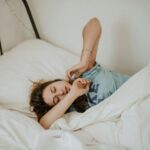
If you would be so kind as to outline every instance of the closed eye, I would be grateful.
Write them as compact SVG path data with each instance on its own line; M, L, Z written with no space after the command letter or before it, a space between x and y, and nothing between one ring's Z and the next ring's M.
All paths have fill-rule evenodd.
M55 96L53 99L53 102L55 106L60 100L59 97Z
M56 91L56 88L54 87L50 87L50 91L53 93L57 92Z

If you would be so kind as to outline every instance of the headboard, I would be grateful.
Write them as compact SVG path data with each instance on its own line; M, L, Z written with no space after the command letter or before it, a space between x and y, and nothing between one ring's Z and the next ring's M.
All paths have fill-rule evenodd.
M40 36L35 23L34 19L30 10L30 8L27 1L26 0L22 0L23 3L25 7L30 20L32 26L37 39L40 39Z
M40 39L40 36L35 23L34 19L29 6L27 0L22 0L22 2L26 11L26 13L29 19L32 26L34 32L37 39ZM0 55L3 55L3 51L1 41L0 39ZM10 2L5 1L5 2L9 8L11 9L13 8L10 8L9 4L8 3Z
M0 54L3 55L3 49L2 51L1 40L0 42Z

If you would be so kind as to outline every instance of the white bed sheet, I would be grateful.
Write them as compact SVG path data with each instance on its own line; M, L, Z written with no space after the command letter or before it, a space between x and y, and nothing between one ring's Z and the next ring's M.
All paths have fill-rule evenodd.
M7 150L63 150L111 150L149 150L150 148L150 92L150 65L148 65L132 77L111 96L99 104L89 109L84 113L73 112L65 115L54 123L50 129L44 130L36 120L25 116L29 113L28 106L29 88L31 84L28 80L31 79L34 81L38 78L52 78L59 75L64 76L64 70L77 61L78 57L67 51L39 40L30 40L32 41L27 41L21 44L5 55L0 60L0 68L1 72L0 85L1 90L0 97L0 149ZM66 55L68 59L64 62ZM58 63L53 63L57 60ZM21 105L15 105L19 103Z
M82 114L75 112L68 114L61 118L56 121L50 129L44 130L37 122L37 121L30 118L21 113L10 110L4 109L0 109L0 149L6 150L11 149L20 150L18 149L25 150L29 149L34 150L100 150L150 150L150 139L149 141L150 133L150 69L149 65L142 70L130 79L122 86L111 96L107 99L101 103L89 109L89 110Z
M0 126L0 149L3 150L56 150L100 150L98 149L107 150L125 150L122 148L111 145L109 145L102 143L100 143L87 132L83 130L71 131L56 129L51 129L45 130L34 120L25 116L25 115L18 112L13 111L5 109L0 109L0 121L1 119Z

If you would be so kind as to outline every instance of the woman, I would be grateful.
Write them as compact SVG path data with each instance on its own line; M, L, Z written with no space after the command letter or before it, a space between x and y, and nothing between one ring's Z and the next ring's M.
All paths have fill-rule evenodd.
M62 80L58 79L53 81L41 82L35 83L35 87L32 91L30 99L30 104L33 108L33 111L37 114L40 124L45 128L49 128L52 124L56 120L64 115L65 113L70 112L75 110L79 112L83 112L89 108L97 104L109 96L117 90L129 77L126 75L119 74L114 72L103 69L100 65L95 62L99 40L101 35L101 24L97 18L92 18L85 26L82 33L83 37L83 48L79 63L67 70L66 75L66 79Z

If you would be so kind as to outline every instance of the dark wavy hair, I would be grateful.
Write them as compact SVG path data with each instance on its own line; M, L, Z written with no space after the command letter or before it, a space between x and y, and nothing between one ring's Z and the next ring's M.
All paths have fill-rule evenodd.
M33 82L33 86L30 96L30 110L36 113L38 120L39 121L43 115L49 111L52 107L51 107L47 104L44 102L43 96L43 92L44 90L48 85L58 81L62 81L62 79L55 79L55 80L43 82L44 81ZM88 106L87 99L86 95L83 95L79 97L73 102L72 106L74 106L74 107L77 112L81 112L81 113L85 111L86 110ZM68 110L64 113L68 113L69 112L69 108Z

